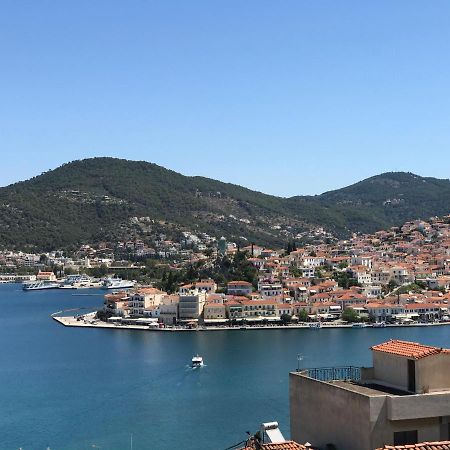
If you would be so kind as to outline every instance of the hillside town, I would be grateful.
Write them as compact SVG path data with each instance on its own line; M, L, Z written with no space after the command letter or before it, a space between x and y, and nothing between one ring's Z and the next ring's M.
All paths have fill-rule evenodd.
M178 272L184 267L211 267L218 258L225 258L231 262L239 257L248 266L247 279L218 280L212 277L194 279L187 283L177 282L171 292L158 287L158 283L137 283L132 289L111 291L105 295L104 308L97 314L102 320L119 323L129 323L141 319L159 323L161 327L185 326L191 327L291 324L308 322L319 326L330 323L356 323L356 326L419 323L444 323L450 321L448 306L450 282L450 216L422 221L407 222L401 227L377 232L371 235L355 235L350 239L330 243L310 244L297 248L292 241L283 249L271 249L252 244L241 248L223 238L217 239L185 233L182 238L185 247L190 245L189 260L158 259L158 263L167 266L170 272ZM39 255L8 252L1 252L0 261L4 268L26 267L28 271L38 269L37 279L56 280L57 274L103 266L111 274L116 269L131 269L141 267L139 262L127 260L117 261L106 245L95 250L84 244L76 254L79 259L67 258L58 253ZM139 242L120 243L132 253L149 251ZM183 243L162 241L160 253L180 249ZM12 273L0 276L3 281L15 279ZM50 265L55 268L55 274L43 270ZM33 279L36 275L22 275L22 279Z

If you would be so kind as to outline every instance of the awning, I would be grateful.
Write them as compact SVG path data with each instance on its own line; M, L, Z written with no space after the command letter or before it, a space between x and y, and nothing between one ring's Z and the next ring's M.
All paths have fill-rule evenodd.
M215 319L204 319L204 322L207 323L212 323L210 324L219 323L226 323L230 320L229 319L223 318L217 318Z

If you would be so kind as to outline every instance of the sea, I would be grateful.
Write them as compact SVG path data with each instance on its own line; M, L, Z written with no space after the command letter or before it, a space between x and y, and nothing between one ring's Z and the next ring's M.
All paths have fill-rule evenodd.
M244 440L248 432L255 433L262 422L277 421L285 437L289 438L289 407L288 374L299 367L367 366L371 364L370 346L394 338L409 340L450 348L450 326L365 329L292 329L171 332L70 328L63 327L50 317L53 312L75 308L101 308L104 292L97 290L53 290L24 292L19 284L0 285L0 450L79 450L83 449L126 450L180 449L189 450L224 450ZM200 369L190 369L190 359L197 353L203 356L206 365Z

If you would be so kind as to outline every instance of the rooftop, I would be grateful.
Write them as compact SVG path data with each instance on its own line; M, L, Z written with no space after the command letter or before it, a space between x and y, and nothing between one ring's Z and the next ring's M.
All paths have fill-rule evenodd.
M429 346L418 343L398 340L390 340L390 341L380 344L371 347L372 350L387 353L394 355L415 359L417 360L428 356L435 355L441 353L450 353L450 349L445 349L438 347Z
M395 446L386 445L383 447L376 450L450 450L450 441L441 441L439 442L426 442L422 443L405 445Z
M245 447L243 450L254 450L257 448L263 450L312 450L312 448L298 443L293 441L286 441L281 443L274 443L258 444L258 446L254 446L254 444L250 443L250 446Z

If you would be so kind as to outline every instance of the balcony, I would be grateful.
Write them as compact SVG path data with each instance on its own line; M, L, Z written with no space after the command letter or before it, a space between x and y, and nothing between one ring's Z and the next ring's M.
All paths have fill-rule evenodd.
M361 382L361 368L352 366L343 366L341 367L311 368L302 370L301 374L318 381L328 382L335 381L344 381Z

